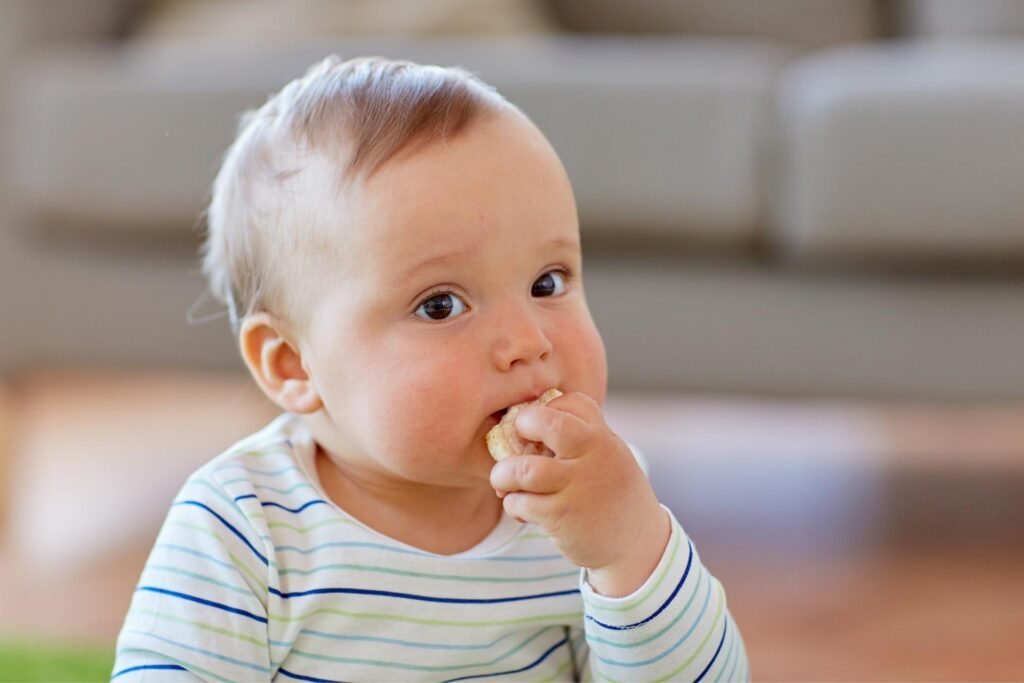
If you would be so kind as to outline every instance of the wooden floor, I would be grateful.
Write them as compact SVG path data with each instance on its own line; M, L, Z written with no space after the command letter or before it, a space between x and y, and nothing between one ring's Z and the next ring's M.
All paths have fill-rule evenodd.
M948 548L895 551L844 563L828 558L779 562L763 557L747 562L718 560L704 556L728 590L730 608L743 633L755 680L780 681L1024 681L1024 550Z
M654 487L694 539L703 560L726 588L730 608L744 636L755 681L1024 681L1024 405L959 406L785 401L712 397L611 394L605 409L609 424L649 458ZM0 633L112 645L152 539L137 539L69 571L24 566L9 547L0 547ZM32 392L36 414L25 417L36 432L67 425L69 407L98 393L86 383L77 385L81 396L48 403ZM192 403L190 420L207 413L198 402L217 393L202 385L193 391L178 383L161 386L160 411L166 413L169 394ZM142 391L125 392L137 414L154 414ZM98 419L85 405L77 419L84 423ZM235 394L220 381L221 398ZM23 443L48 444L37 434ZM114 406L121 420L130 408ZM210 439L224 440L213 428Z

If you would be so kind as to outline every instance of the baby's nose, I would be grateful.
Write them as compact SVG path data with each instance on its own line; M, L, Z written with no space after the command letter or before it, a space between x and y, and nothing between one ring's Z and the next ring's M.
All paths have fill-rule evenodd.
M531 364L548 358L553 348L550 340L537 319L525 312L516 312L505 319L494 344L494 360L497 367L503 371L509 370L517 364Z

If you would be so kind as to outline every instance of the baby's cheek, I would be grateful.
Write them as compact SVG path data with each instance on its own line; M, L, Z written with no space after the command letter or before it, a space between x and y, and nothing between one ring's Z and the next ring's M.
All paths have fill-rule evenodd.
M578 329L578 333L568 340L566 346L568 350L567 364L570 369L570 373L576 387L603 405L607 390L607 364L605 348L599 333L593 324L584 322Z
M468 406L471 399L463 377L459 375L457 362L451 362L449 368L435 360L431 364L430 371L422 374L411 373L401 385L394 388L391 421L396 437L402 444L394 444L408 460L436 460L437 448L450 450L458 441L463 431L463 422L468 414L472 414L475 406Z

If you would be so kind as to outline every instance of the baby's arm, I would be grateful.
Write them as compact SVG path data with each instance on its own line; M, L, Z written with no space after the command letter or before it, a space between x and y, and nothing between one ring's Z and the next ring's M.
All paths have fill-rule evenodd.
M587 661L590 671L582 671L582 679L643 680L708 680L749 681L749 669L742 637L727 608L724 589L701 562L695 546L669 511L664 508L673 528L665 554L646 582L633 594L619 598L609 598L594 591L583 572L581 587L585 609L585 632L590 651Z
M204 470L190 478L172 505L141 576L117 644L116 661L112 675L117 681L155 680L269 680L271 676L266 609L268 557L262 538L237 504Z
M702 680L709 676L743 680L749 677L745 649L736 626L728 613L723 588L701 564L697 551L669 510L659 503L645 475L627 445L606 426L598 404L581 393L569 393L543 406L524 408L517 417L516 429L523 438L544 443L556 457L529 455L506 458L493 467L490 481L504 502L506 513L542 526L565 557L582 568L581 589L585 606L585 626L591 671L582 671L584 680L595 677L617 680Z

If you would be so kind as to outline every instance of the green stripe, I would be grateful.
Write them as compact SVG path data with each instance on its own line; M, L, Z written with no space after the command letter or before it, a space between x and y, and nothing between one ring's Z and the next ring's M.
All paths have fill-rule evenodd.
M329 615L361 619L370 619L438 626L445 626L474 628L518 625L553 620L561 623L568 619L578 621L583 618L582 612L550 614L504 620L472 621L460 621L418 618L404 615L366 612L354 612L328 608L323 608L295 616L288 616L270 613L267 618L271 621L286 623L306 620L316 616Z
M272 529L279 528L285 528L300 533L305 534L313 530L327 525L340 524L359 525L354 520L338 517L324 520L305 527L298 527L289 523L283 522L273 522L268 524L268 528Z
M262 447L251 447L243 450L239 455L244 457L261 458L265 457L269 455L280 454L287 455L288 453L287 449L281 447L280 442L276 442L271 445Z
M676 533L674 542L667 562L664 566L661 574L655 583L641 596L634 601L622 606L614 607L608 607L601 605L595 604L584 595L584 600L588 606L595 610L606 612L622 612L632 610L647 601L654 592L656 592L675 565L675 560L679 550L682 533Z
M185 668L190 672L199 673L216 680L230 683L231 679L225 678L184 660L177 659L162 652L158 653L160 657ZM138 648L125 648L118 651L118 657L123 653L139 654L150 657L154 654L152 651ZM126 668L132 668L129 664Z
M742 675L736 676L736 680L742 680L749 681L749 662L747 658L745 644L743 640L742 634L738 628L734 628L734 633L738 642L739 652L738 656L740 657L741 667L736 671Z
M259 489L272 491L281 495L287 495L293 493L296 489L307 488L316 491L315 487L308 482L299 482L286 489L283 489L267 485L259 484L254 484L254 489Z
M250 643L262 649L266 648L268 643L236 631L220 628L203 622L176 617L160 612L143 609L133 609L132 612L151 616L161 620L192 626L201 630L219 634L238 640Z
M209 530L209 528L191 523L178 520L167 521L166 526L177 526L185 528L218 540L223 543L223 538L221 535ZM269 535L258 534L258 537L265 542L274 540Z
M434 666L409 664L392 661L340 657L310 653L294 649L289 653L299 656L321 661L350 664L364 664L378 666L386 668L396 668L405 670L439 672L458 671L468 669L491 666L511 656L520 651L530 643L555 627L545 627L532 635L517 646L505 653L491 660L484 662L479 662L454 666Z
M283 495L289 494L300 488L308 488L316 490L314 486L307 482L299 482L286 489L284 489L262 484L252 484L254 489L268 490ZM225 487L238 483L252 483L252 479L245 477L240 477L224 481L219 483Z
M725 599L724 590L719 582L718 584L718 592L719 602L714 621L692 655L676 669L663 678L657 679L655 683L659 683L673 679L684 669L688 667L702 652L711 637L717 633L717 626L724 612Z
M519 535L514 535L488 553L492 555L503 549L528 540L549 539L549 535L537 532L533 532L525 534Z
M544 581L554 579L561 579L576 575L579 570L533 577L506 577L486 576L482 577L462 576L450 574L442 574L393 569L381 566L354 564L329 564L307 570L299 569L285 569L280 571L279 575L297 574L307 576L317 572L335 569L345 569L435 580L488 583L516 583Z

